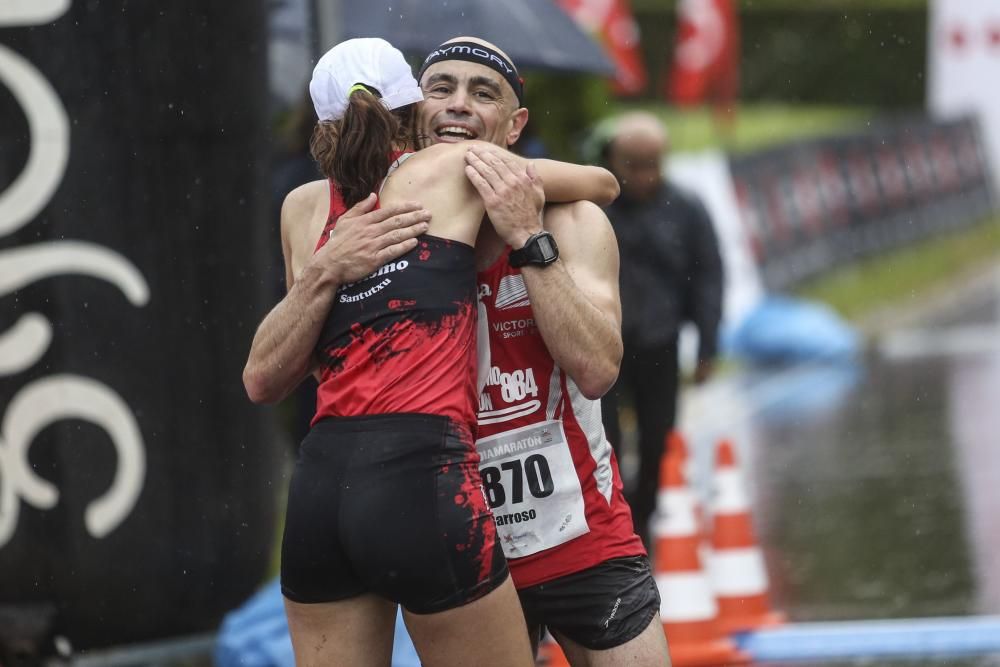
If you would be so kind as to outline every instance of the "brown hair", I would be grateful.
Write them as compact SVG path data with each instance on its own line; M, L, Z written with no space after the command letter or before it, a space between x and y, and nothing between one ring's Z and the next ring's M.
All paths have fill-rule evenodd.
M399 145L415 146L415 105L410 105L389 111L373 93L359 90L352 92L344 116L334 121L320 121L314 129L310 143L310 150L322 173L337 185L346 204L349 208L377 190L391 163L391 153Z

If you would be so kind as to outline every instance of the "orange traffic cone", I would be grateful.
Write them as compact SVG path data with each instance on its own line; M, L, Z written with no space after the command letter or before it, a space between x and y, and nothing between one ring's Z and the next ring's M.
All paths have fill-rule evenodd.
M537 667L570 667L570 664L558 643L549 635L540 642L538 654L536 662Z
M708 569L718 605L721 626L725 632L743 631L782 623L785 616L771 610L769 602L769 585L762 552L756 541L751 520L749 502L741 470L737 466L732 444L724 439L718 446L713 484L715 493L712 511L712 548Z
M686 438L677 430L671 430L665 440L664 456L661 460L659 476L662 486L667 478L668 455L678 457L681 462L681 473L686 484L689 489L693 488L694 463L689 450ZM708 559L710 555L709 540L709 534L710 528L707 514L700 499L692 492L693 511L698 532L701 538L699 542L699 552L703 566L707 566ZM655 556L656 543L653 543L651 551L651 558Z
M681 457L682 463L682 470L685 479L689 484L693 478L693 462L690 457L690 451L688 447L686 439L680 432L675 429L668 433L665 445L667 453L675 454ZM661 480L665 479L665 467L661 463Z
M669 453L664 457L666 473L658 500L658 510L653 526L655 545L654 574L661 598L660 611L673 665L680 667L736 664L750 661L723 633L717 624L718 609L712 594L710 583L703 569L699 553L700 537L694 511L694 499L684 480L680 456Z

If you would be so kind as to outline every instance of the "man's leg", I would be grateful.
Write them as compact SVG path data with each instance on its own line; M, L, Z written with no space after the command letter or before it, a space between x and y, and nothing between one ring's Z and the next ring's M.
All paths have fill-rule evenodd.
M518 591L527 616L545 625L557 640L573 667L660 667L670 664L662 623L659 616L660 598L648 560L644 555L609 560L588 569Z
M660 464L665 448L666 434L674 426L679 378L678 373L677 345L675 341L662 347L642 350L636 354L637 365L635 391L635 401L639 431L639 471L634 491L628 498L631 506L636 533L640 536L648 550L650 546L649 533L649 520L656 507Z
M622 449L622 435L620 423L620 409L623 400L633 388L634 381L635 361L630 348L626 345L618 377L612 387L601 400L602 418L606 436L614 451L621 466Z
M572 667L670 667L671 663L661 618L657 612L644 631L632 640L616 647L604 650L590 650L557 632L553 632Z

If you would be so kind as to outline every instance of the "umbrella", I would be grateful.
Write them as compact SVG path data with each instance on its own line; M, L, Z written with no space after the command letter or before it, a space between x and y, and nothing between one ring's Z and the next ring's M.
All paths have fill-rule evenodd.
M586 72L609 75L614 73L614 66L600 46L576 25L572 18L551 0L341 0L342 38L382 37L405 53L422 58L442 42L455 36L470 35L493 42L509 55L519 69L542 69L569 72Z

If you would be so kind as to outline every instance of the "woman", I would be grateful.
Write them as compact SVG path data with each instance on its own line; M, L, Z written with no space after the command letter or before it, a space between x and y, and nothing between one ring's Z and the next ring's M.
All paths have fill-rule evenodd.
M424 664L533 665L524 622L479 479L474 441L476 419L475 338L477 311L473 246L485 211L481 200L464 173L469 145L437 145L414 155L414 103L423 97L401 54L381 39L363 39L338 44L319 61L310 87L320 120L311 147L327 181L305 186L299 196L312 204L294 206L281 222L289 287L328 242L336 243L336 221L348 208L379 190L382 204L420 198L432 215L429 227L415 248L360 280L339 285L316 342L320 383L313 427L302 444L290 488L282 557L282 585L297 664L389 664L396 604L402 604L407 627ZM550 199L571 200L593 197L603 202L617 194L617 183L605 170L547 162L536 165ZM493 147L479 146L480 159L499 159Z

